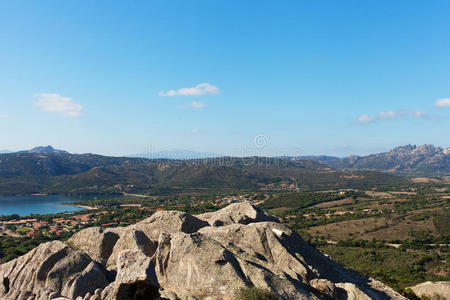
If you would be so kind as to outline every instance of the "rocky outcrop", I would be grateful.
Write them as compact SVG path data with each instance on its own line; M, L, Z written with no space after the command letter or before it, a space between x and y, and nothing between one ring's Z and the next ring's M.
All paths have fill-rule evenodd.
M278 219L273 216L268 215L262 210L252 205L248 202L243 202L239 203L232 204L222 209L215 212L206 213L195 216L200 219L208 222L210 226L221 226L228 225L236 223L244 224L248 224L254 222L270 221L275 222L279 222Z
M102 289L109 283L98 265L90 259L88 255L83 252L74 250L63 243L58 241L55 241L42 244L25 255L0 266L0 278L2 282L0 289L0 299L50 299L62 296L71 299L75 299L80 296L84 296L88 293L94 293L96 289Z
M139 250L149 257L150 257L154 254L157 245L149 239L147 235L133 226L122 230L120 237L114 247L111 254L107 260L106 265L107 269L112 270L116 270L116 262L120 252L124 250Z
M126 250L119 253L117 260L117 266L118 270L116 279L115 280L114 298L119 299L155 299L159 297L159 284L155 274L155 269L150 257L146 256L142 251L136 250Z
M216 212L193 216L180 212L158 212L143 221L131 226L112 229L90 228L75 234L66 244L56 241L43 244L21 257L0 266L0 299L11 300L20 299L29 300L58 299L98 300L165 299L232 300L239 288L255 286L270 291L282 299L406 299L382 283L366 278L343 268L309 245L296 233L249 203L245 202L233 204Z
M99 227L91 227L74 234L68 241L68 244L75 248L75 249L79 249L85 252L94 260L102 264L104 264L112 254L113 248L119 238L119 235L116 230L104 230Z
M428 281L409 288L419 297L426 297L429 299L433 300L450 299L450 282L430 282Z

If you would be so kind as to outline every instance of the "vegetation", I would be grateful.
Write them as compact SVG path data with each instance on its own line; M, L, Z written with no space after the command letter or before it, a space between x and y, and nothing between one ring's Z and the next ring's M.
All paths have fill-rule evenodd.
M278 296L271 292L267 290L259 288L252 286L254 287L250 287L242 288L238 289L237 294L236 300L277 300L281 299Z
M87 154L53 153L49 154L25 153L0 154L1 166L0 172L0 190L3 195L12 194L51 193L66 194L119 193L125 192L136 193L149 193L153 195L160 195L184 192L225 191L244 191L267 190L277 191L298 190L310 191L333 188L388 189L394 186L410 186L410 182L403 178L383 173L367 171L334 171L317 162L301 160L290 160L286 158L270 158L260 157L238 158L233 157L179 161L175 160L152 160L137 158L121 158Z
M11 260L17 257L25 254L42 243L52 240L52 239L41 234L32 239L23 237L16 237L4 236L0 237L0 262L3 263ZM62 236L61 238L66 238Z
M385 246L381 243L368 244L359 246L348 243L342 243L337 245L327 245L329 244L316 245L318 249L331 256L334 260L343 265L359 272L367 276L375 278L402 292L406 287L426 281L442 281L449 280L450 276L450 263L441 263L450 259L450 253L436 250L434 251L408 251Z

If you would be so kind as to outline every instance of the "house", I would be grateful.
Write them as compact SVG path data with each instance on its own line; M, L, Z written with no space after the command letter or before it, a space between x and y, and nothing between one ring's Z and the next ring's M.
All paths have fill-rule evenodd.
M34 230L27 232L26 235L31 238L35 237L37 235L38 231Z
M50 226L49 231L51 233L55 233L59 230L59 226L57 225L52 225L54 226Z
M48 223L46 222L35 222L34 224L33 222L33 227L35 230L39 230L45 227L45 225L46 227Z

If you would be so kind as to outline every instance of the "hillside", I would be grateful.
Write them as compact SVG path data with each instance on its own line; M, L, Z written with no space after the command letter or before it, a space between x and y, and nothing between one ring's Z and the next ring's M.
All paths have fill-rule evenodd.
M103 229L98 227L91 227L76 233L65 243L58 241L44 243L26 254L0 266L0 275L3 279L0 288L0 297L5 300L26 299L93 299L97 300L168 299L308 299L406 299L391 288L378 281L364 277L339 265L304 241L296 232L247 202L233 204L218 211L193 216L179 211L161 211L135 224L125 227ZM244 298L245 293L257 293L263 297Z
M445 149L431 145L423 145L419 146L413 145L407 145L398 147L387 152L363 156L357 156L353 155L342 159L341 158L325 156L308 156L298 157L301 159L308 159L313 160L337 169L369 170L373 170L402 175L417 176L445 176L450 175L450 148Z
M155 160L138 158L112 157L90 154L72 154L62 151L31 151L0 155L0 194L65 193L106 193L139 192L166 193L174 191L193 190L213 190L217 191L234 190L313 190L331 188L366 188L370 187L385 188L396 185L408 185L409 181L399 177L376 172L358 171L337 171L317 162L305 160L291 160L276 158L252 157L243 158L227 157L190 160Z

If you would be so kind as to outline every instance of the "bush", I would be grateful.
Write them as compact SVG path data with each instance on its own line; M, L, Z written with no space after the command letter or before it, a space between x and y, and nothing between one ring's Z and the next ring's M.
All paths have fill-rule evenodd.
M279 300L280 298L275 294L267 290L255 287L244 287L246 288L241 288L237 291L237 295L236 300Z
M420 300L420 298L416 296L416 294L409 288L407 288L403 290L403 295L409 299L412 300Z

